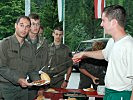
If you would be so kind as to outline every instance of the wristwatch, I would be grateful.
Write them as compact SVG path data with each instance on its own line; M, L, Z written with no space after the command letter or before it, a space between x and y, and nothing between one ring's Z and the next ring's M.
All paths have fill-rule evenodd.
M70 81L67 80L63 80L68 83Z

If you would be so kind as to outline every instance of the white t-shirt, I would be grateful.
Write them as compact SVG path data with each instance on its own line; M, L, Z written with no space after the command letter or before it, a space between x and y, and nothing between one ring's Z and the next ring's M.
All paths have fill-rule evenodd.
M129 35L126 36L119 40L115 42L112 38L108 41L106 48L103 50L102 51L103 54L105 59L106 60L108 61L108 65L106 74L105 79L105 84L106 88L107 88L119 91L127 90L131 91L132 89L133 84L133 80L126 77L131 76L133 76L133 62L132 64L133 60L133 38Z

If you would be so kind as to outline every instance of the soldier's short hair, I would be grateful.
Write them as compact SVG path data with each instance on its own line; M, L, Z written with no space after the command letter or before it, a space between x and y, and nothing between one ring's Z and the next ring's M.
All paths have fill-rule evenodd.
M112 6L105 7L103 11L104 12L106 17L111 21L112 19L116 19L117 20L119 25L122 27L126 26L125 25L126 19L126 12L124 8L122 6L118 5L110 5Z
M30 15L29 13L29 18L32 19L36 20L40 20L40 18L38 14L32 13Z
M55 32L55 30L62 31L63 31L62 27L58 26L59 27L55 27L54 30Z
M23 16L18 17L17 21L16 19L16 24L18 24L21 18L22 19L23 18L28 20L30 23L31 26L31 22L29 17L27 16L21 15Z

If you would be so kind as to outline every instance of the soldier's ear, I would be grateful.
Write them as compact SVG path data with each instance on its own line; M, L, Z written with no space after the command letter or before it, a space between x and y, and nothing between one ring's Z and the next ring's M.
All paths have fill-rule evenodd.
M17 25L15 22L15 28L16 30Z
M54 36L54 32L53 31L52 36Z

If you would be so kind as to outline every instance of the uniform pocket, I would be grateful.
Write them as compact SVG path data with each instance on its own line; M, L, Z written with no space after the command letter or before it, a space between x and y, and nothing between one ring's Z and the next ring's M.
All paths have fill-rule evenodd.
M7 52L8 58L7 56L8 66L10 66L10 68L16 69L16 63L19 62L19 57L18 59L19 55L18 57L18 51L16 50L8 50Z
M32 58L25 56L21 56L22 61L26 63L31 63L32 62Z
M16 50L8 50L8 53L7 51L9 59L17 58L18 56L18 51Z

